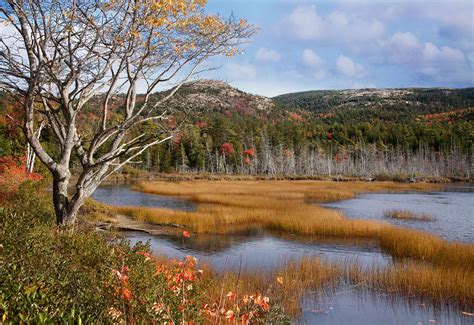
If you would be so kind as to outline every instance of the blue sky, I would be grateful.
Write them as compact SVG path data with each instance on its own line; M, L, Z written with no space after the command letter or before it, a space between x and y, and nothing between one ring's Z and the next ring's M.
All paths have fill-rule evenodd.
M232 59L217 60L212 63L222 67L218 70L207 73L203 77L223 80L245 91L268 96L273 96L284 93L314 89L340 89L374 87L388 88L401 87L474 87L474 2L453 0L435 1L416 0L412 1L370 1L336 0L332 1L300 0L209 0L207 10L225 16L232 14L239 18L244 18L260 28L260 32L244 47L245 53Z

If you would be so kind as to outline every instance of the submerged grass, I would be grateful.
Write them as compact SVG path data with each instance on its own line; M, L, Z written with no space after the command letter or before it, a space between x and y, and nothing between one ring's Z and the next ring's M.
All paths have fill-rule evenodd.
M422 213L416 213L406 210L390 210L384 212L384 216L387 218L402 220L426 221L432 221L434 220L432 216L428 214Z
M297 260L289 260L285 262L277 269L270 271L261 270L215 273L210 272L212 280L208 293L212 297L217 300L222 298L222 293L233 291L238 294L242 292L264 292L280 303L290 315L298 315L301 311L300 301L310 292L325 293L330 296L341 287L365 290L376 295L382 293L389 298L405 297L408 303L430 302L434 305L440 305L444 304L464 310L472 310L474 306L474 273L463 269L424 265L416 262L409 262L388 266L379 266L375 265L363 267L356 261L348 261L341 263L333 263L313 257L308 257Z

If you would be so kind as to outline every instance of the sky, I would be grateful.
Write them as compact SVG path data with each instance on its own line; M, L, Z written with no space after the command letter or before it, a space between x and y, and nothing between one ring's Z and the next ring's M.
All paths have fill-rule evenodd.
M238 18L244 18L261 30L242 48L245 53L231 59L224 58L216 59L210 64L221 67L217 70L206 73L200 77L223 80L244 91L267 96L273 96L285 93L317 89L388 88L411 87L474 87L474 1L446 0L431 1L427 0L369 1L339 0L327 1L307 0L208 0L207 9L208 13L217 13L225 17L232 15Z

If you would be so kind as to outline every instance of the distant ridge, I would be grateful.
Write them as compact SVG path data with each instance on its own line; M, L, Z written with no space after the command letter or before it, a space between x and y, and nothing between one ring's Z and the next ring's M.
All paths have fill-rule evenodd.
M320 113L331 111L332 112L347 108L375 108L379 107L390 108L403 108L412 109L423 113L429 110L434 110L435 112L453 109L474 107L474 88L453 89L445 88L395 88L393 89L367 89L345 90L320 90L291 93L280 95L273 98L276 103L291 109L301 109L313 112Z

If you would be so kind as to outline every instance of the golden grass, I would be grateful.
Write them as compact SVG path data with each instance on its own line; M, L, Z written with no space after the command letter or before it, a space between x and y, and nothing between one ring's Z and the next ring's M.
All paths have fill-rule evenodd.
M229 233L235 228L244 229L246 224L249 230L259 227L271 230L279 230L297 234L310 235L319 235L343 237L373 237L385 223L379 222L370 222L345 219L341 213L331 209L321 207L308 202L324 202L352 198L359 192L387 190L420 189L432 188L433 185L423 184L403 184L387 182L379 183L369 183L359 182L347 183L304 181L190 181L186 182L139 182L135 188L146 193L187 197L198 204L198 210L194 212L169 211L162 209L153 209L130 207L120 208L119 211L141 220L162 224L167 223L176 223L191 227L193 231L202 233L211 232Z
M361 192L416 190L432 189L436 185L419 183L413 184L405 184L389 182L377 182L373 183L359 182L344 183L321 181L206 181L199 180L178 182L141 182L136 185L136 189L147 193L185 197L199 204L196 212L191 212L139 207L117 207L118 212L146 222L165 225L181 225L197 233L226 233L246 232L261 229L299 235L332 238L344 240L354 239L359 240L363 239L377 241L383 250L395 257L423 260L439 266L474 268L474 245L468 244L451 243L428 233L397 227L381 221L357 220L346 218L341 212L316 205L314 202L324 202L351 198Z
M384 212L384 216L387 218L402 220L426 221L433 221L433 217L431 215L423 213L416 213L406 210L390 210Z
M364 285L383 292L394 298L401 296L410 299L419 300L426 300L437 305L446 304L460 308L471 310L474 306L474 271L454 267L434 266L416 262L406 262L387 267L374 266L364 271L354 270L354 266L349 269L348 276L354 283L364 283Z
M354 239L356 243L375 242L384 251L396 258L397 263L384 267L374 266L365 270L356 263L333 264L309 257L298 261L289 261L279 269L268 272L260 271L226 272L222 274L214 274L209 294L216 299L222 298L222 292L228 291L249 292L268 292L273 298L282 302L288 312L294 314L300 311L299 302L302 296L310 290L317 290L325 287L334 288L342 280L349 281L354 285L359 285L391 293L395 296L430 299L434 302L447 302L474 309L474 245L449 242L429 233L394 226L384 222L348 219L338 211L319 206L313 203L353 198L359 192L415 190L426 190L434 188L432 184L366 183L360 182L341 183L320 181L209 181L195 180L176 182L143 182L137 184L136 189L149 193L185 197L197 203L197 211L189 212L133 207L119 207L117 211L143 221L159 224L180 224L197 233L227 233L244 232L260 229L275 231L285 234L293 234L344 241ZM276 282L277 277L283 279L283 284Z
M104 203L99 202L92 199L88 197L85 202L80 211L79 217L82 221L97 222L97 221L101 222L114 223L115 221L116 210L115 207L110 206Z
M240 272L230 271L217 273L208 268L211 282L207 294L215 300L220 301L222 291L225 294L230 291L234 292L238 295L251 294L258 292L262 293L271 297L272 301L278 301L284 308L287 313L291 315L298 315L301 311L300 301L302 297L310 291L335 288L339 283L344 273L342 265L332 264L317 258L303 258L299 260L290 260L285 263L279 268L270 272L267 270L255 270L251 271L245 270Z
M206 273L210 273L211 285L206 293L216 301L222 298L222 294L232 291L238 294L261 292L268 295L281 304L290 315L298 315L301 311L300 300L309 292L325 292L330 295L343 283L357 289L367 290L376 294L383 293L389 297L396 299L402 297L413 299L417 302L424 301L439 305L445 303L458 308L469 310L474 307L474 273L463 269L455 268L436 267L413 262L401 263L394 266L375 266L363 267L356 261L348 261L344 263L332 263L316 258L309 257L298 260L289 260L276 270L269 271L250 271L215 273L208 267Z
M395 257L404 258L409 258L421 260L428 262L434 265L446 267L459 267L474 271L474 245L447 241L435 235L423 232L394 226L390 226L383 229L378 236L381 248Z

